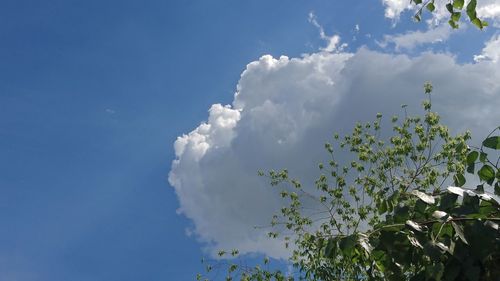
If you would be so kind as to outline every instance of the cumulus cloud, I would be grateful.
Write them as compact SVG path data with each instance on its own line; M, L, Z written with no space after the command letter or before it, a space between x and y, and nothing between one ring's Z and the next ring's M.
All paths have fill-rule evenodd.
M500 65L492 60L469 64L458 64L452 55L445 54L425 53L416 57L386 54L363 48L354 53L339 52L331 53L321 52L297 58L263 56L258 60L248 64L237 85L232 105L213 104L208 113L208 120L190 132L178 138L174 145L176 154L169 176L169 182L174 187L180 203L179 212L194 222L192 232L212 252L220 248L228 249L237 248L243 253L256 252L264 253L273 257L285 257L288 253L281 244L265 236L269 229L256 229L252 226L268 225L272 215L282 206L281 200L265 179L257 176L257 170L288 168L290 174L300 179L304 186L312 186L318 173L317 163L325 158L323 146L334 131L346 132L357 121L371 121L378 111L388 116L399 112L401 104L409 104L408 110L416 112L423 97L422 90L423 81L431 80L435 88L433 99L435 110L442 114L444 122L451 126L455 133L469 128L479 137L485 136L486 132L498 125L500 102Z
M500 35L498 34L492 37L488 42L486 42L485 46L482 51L483 52L479 55L474 56L474 59L476 62L481 61L488 60L494 62L499 62L500 58Z
M394 45L394 46L397 51L406 50L412 50L417 47L422 45L429 44L440 43L446 41L450 36L453 31L448 25L440 25L436 27L432 26L426 31L410 31L403 34L389 35L384 35L384 39L378 44L384 48L390 45Z

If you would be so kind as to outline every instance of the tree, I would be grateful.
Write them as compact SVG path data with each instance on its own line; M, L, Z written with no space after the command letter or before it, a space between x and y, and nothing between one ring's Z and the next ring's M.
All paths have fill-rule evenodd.
M429 98L423 102L424 116L409 116L404 105L404 117L391 117L392 135L386 139L382 135L382 115L378 114L374 122L356 125L351 134L342 137L334 135L333 142L324 144L330 158L330 162L319 164L320 175L315 183L315 188L304 187L298 180L290 177L287 170L259 172L260 176L267 176L272 186L279 189L285 205L272 219L270 237L281 237L294 252L290 260L298 271L291 277L279 271L264 270L261 266L248 267L229 261L207 266L207 273L220 266L227 269L227 280L469 280L496 280L500 274L500 202L493 193L500 195L499 157L494 163L490 159L500 148L499 126L489 134L480 147L468 147L469 133L451 137L447 128L440 123L439 115L432 111L431 97L432 85L426 84L424 88ZM478 177L480 184L475 188L464 188L467 173ZM236 257L239 252L233 251L230 256ZM340 161L341 150L349 156L344 155ZM222 251L219 256L224 257L227 253ZM199 280L205 277L199 274Z
M477 5L477 0L469 0L465 6L465 0L450 0L445 6L450 15L449 21L448 22L452 28L458 28L460 19L465 7L465 12L470 20L477 28L482 29L487 26L489 26L487 22L478 18L476 9ZM420 0L410 0L410 3L413 3L418 8L416 14L415 12L414 19L417 21L421 21L422 15L424 8L432 13L436 10L435 0L428 0L424 1Z

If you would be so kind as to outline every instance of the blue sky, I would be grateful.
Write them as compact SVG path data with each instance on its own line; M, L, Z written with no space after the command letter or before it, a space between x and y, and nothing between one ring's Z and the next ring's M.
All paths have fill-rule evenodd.
M287 84L286 74L301 75L312 72L291 71L279 76L260 71L250 77L241 74L250 62L256 61L256 69L269 62L258 58L267 54L300 59L302 54L311 54L313 63L331 64L332 69L343 63L342 54L361 60L367 57L397 60L407 55L408 69L426 61L422 53L441 53L444 60L460 75L461 71L494 71L493 78L499 72L494 53L482 51L487 42L493 42L498 30L494 26L483 32L468 27L437 44L426 44L407 49L394 47L390 41L383 47L384 36L432 29L425 23L415 24L408 19L412 12L404 12L398 21L384 17L385 6L379 1L198 1L91 1L44 1L1 1L0 16L0 219L0 280L193 280L195 273L201 270L200 258L219 246L241 246L249 252L260 247L251 244L224 244L219 233L200 225L199 210L191 206L199 201L189 201L194 187L171 187L168 180L173 159L180 159L173 146L178 136L187 134L209 118L207 111L214 104L234 104L231 110L239 108L233 96L239 84L241 104L252 104L251 94L272 79L282 89L293 92L295 83ZM220 187L224 172L203 168L225 162L227 153L223 145L229 145L233 154L255 157L252 162L238 163L251 170L248 174L255 175L254 167L279 164L238 147L245 141L233 141L229 144L220 143L221 150L202 161L181 160L177 175L189 174L206 182ZM328 37L338 35L349 46L332 54L318 55L327 42L320 37L319 28L309 21L311 12ZM217 207L225 202L228 189L218 189L220 197L210 199ZM246 129L246 120L244 107L239 106L242 118L235 121L240 130ZM497 94L498 85L492 77L493 88L483 93L486 100ZM352 58L353 64L341 72L360 77ZM473 56L482 53L488 61L474 63ZM214 210L213 221L224 221ZM336 117L342 125L349 126L349 121ZM418 77L414 82L420 86L426 79ZM298 148L311 143L303 141ZM196 171L188 170L196 163ZM467 63L471 69L462 70ZM447 77L433 77L440 81Z

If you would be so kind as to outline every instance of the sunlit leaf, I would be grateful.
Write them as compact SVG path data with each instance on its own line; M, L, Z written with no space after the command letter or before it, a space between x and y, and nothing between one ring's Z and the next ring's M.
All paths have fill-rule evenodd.
M421 244L414 236L408 235L408 239L413 246L416 247L423 249L423 246Z
M426 230L425 226L420 225L417 223L411 220L407 220L405 224L414 230L419 231L417 232L422 232L426 231Z
M494 221L487 220L485 223L485 225L490 227L497 231L499 230L499 226L498 223L492 222Z
M468 14L469 18L471 21L476 18L476 12L477 0L470 0L466 8L467 16Z
M448 192L461 196L467 196L474 197L478 195L476 192L470 189L458 187L452 186L450 186L447 188Z
M359 235L359 243L364 250L365 250L368 255L372 253L373 248L370 244L367 236L363 234L361 235Z
M434 204L435 202L435 200L432 196L417 190L414 190L410 193L416 196L423 201L428 204Z
M451 222L456 234L457 234L460 239L466 244L468 244L468 243L465 237L462 227L454 222Z
M453 6L456 10L457 9L461 10L463 8L464 4L464 0L454 0L453 2Z
M437 219L444 220L448 217L448 214L447 213L442 211L437 210L433 212L432 216Z
M473 18L471 21L475 26L481 29L483 28L482 21L476 17L477 18Z

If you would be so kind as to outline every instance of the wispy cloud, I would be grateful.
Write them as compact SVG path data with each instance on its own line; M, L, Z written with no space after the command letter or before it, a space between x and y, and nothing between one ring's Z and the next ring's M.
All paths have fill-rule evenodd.
M340 36L336 35L328 36L325 32L323 26L319 24L315 15L312 11L311 13L310 11L308 20L311 23L316 27L318 28L320 35L321 39L325 40L327 42L327 46L323 48L319 49L325 52L332 52L341 51L348 46L344 43L340 45L341 40Z
M411 31L403 34L389 35L385 35L382 41L377 44L384 48L394 45L396 51L408 50L412 50L417 47L427 44L441 43L447 40L454 31L450 27L446 25L440 25L436 27L431 26L425 31Z

